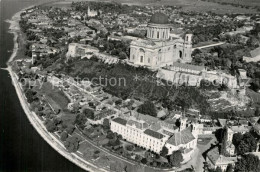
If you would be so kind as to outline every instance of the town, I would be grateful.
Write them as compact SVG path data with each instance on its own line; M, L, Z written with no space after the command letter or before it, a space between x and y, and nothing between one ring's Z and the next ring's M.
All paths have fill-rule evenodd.
M48 131L67 151L102 170L109 171L180 171L185 172L192 171L227 172L260 171L260 104L259 100L260 80L258 60L260 62L260 16L256 14L227 14L223 15L203 12L185 12L175 6L142 6L105 2L88 2L73 2L65 6L39 5L23 11L20 16L19 55L12 63L12 68L32 112L36 114Z

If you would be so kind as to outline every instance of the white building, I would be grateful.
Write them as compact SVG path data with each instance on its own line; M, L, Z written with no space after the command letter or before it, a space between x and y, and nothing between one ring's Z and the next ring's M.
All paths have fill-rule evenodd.
M111 121L111 131L115 132L121 135L124 139L148 150L150 150L159 154L164 146L168 147L168 152L170 155L173 151L182 150L184 159L185 162L191 159L192 154L197 145L198 130L196 129L200 127L196 124L191 124L193 125L186 124L187 119L182 117L181 122L182 120L180 128L179 128L174 124L159 120L159 119L146 115L139 114L135 115L130 114L130 116L125 114L121 117L119 117Z
M149 130L149 125L145 122L144 121L128 120L128 121L124 119L120 118L117 118L111 121L111 131L115 132L121 135L122 135L122 137L128 141L138 145L148 150L150 150L159 154L169 137L160 133L157 132L150 129Z
M96 48L88 45L75 43L70 43L68 49L68 51L66 55L68 57L79 57L83 58L85 57L89 58L94 54L99 52L100 51Z
M147 39L140 39L131 42L130 49L130 62L137 65L148 66L152 68L162 67L167 65L171 65L174 62L180 61L183 62L191 62L192 58L191 59L192 45L192 34L185 34L185 41L181 38L176 38L170 37L170 26L168 21L168 17L164 14L160 13L156 13L152 16L147 28Z
M88 5L88 14L87 12L89 18L90 17L94 17L98 15L98 11L91 9L90 8Z

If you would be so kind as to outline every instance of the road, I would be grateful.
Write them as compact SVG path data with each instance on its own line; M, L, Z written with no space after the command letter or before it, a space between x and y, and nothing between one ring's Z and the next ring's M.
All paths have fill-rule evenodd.
M202 49L216 46L222 45L226 43L227 42L219 42L219 43L207 45L194 48L191 50L194 51L196 49Z

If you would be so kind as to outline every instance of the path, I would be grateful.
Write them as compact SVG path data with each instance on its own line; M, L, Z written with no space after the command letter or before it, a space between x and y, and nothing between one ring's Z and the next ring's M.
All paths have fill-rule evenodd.
M192 49L193 52L195 49L202 49L216 46L222 45L226 43L227 42L221 42L213 44L197 47Z

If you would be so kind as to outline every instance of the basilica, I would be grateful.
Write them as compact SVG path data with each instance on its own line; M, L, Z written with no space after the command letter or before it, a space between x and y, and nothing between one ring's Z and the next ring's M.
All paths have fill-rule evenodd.
M144 39L139 39L131 42L130 49L130 62L136 65L146 66L152 68L158 68L171 65L175 62L183 62L181 63L191 62L192 42L192 34L186 34L184 38L176 37L171 37L170 32L171 28L169 23L168 16L162 13L155 13L151 18L150 22L148 24L146 38Z

